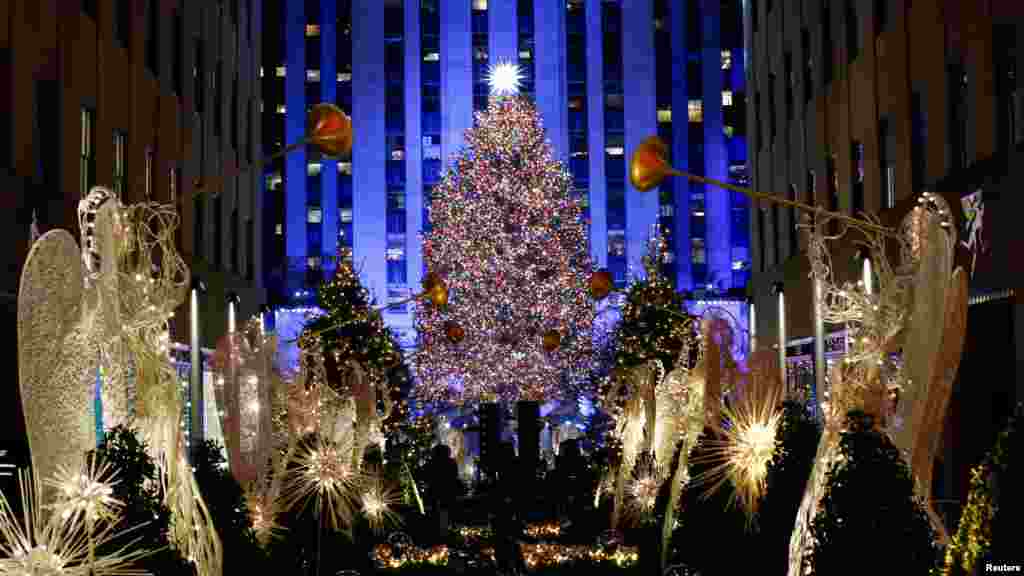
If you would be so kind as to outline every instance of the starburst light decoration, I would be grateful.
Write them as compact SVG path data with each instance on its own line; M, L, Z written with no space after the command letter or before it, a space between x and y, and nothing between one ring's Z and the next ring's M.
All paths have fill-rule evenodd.
M706 455L694 459L694 463L703 462L712 464L708 470L692 479L692 485L706 485L704 496L708 497L727 481L733 485L733 502L738 503L751 519L766 489L768 467L775 455L777 431L782 419L781 395L776 387L759 394L749 391L733 405L722 408L726 423L721 427L721 437L706 440Z
M535 400L576 397L586 388L591 365L592 331L595 308L589 294L591 264L580 198L571 192L572 178L553 156L534 105L520 97L491 100L487 111L477 116L477 126L466 133L467 145L433 191L430 209L431 230L424 235L423 252L428 269L448 286L450 297L445 307L419 300L415 309L416 326L423 341L413 360L418 382L417 393L422 400L460 403L484 399ZM447 328L460 327L458 339Z
M360 507L363 514L367 519L372 530L378 534L382 533L385 527L401 525L401 518L394 512L394 508L401 503L401 495L394 487L389 485L383 477L381 470L374 469L367 472L360 483Z
M100 461L91 456L81 470L70 469L60 464L55 478L45 480L44 484L56 489L56 502L49 506L65 521L75 515L83 514L89 523L114 516L122 509L123 503L112 496L113 486L117 483L116 472L109 463Z
M6 496L0 491L0 576L142 576L149 573L144 570L132 567L134 563L150 553L136 547L136 541L132 541L96 558L94 551L99 548L108 548L111 542L124 536L128 531L114 532L120 517L116 512L100 521L99 529L95 532L86 527L86 515L47 512L51 507L41 501L43 484L35 473L19 472L19 487L22 501L23 515L19 522Z
M486 77L491 95L496 96L513 96L519 93L521 83L524 77L520 68L517 64L506 61L501 61L491 66L488 71Z
M332 529L339 529L350 524L353 517L353 503L358 490L358 479L351 466L351 446L339 445L326 440L318 435L314 440L300 447L291 463L281 494L283 509L292 509L300 505L305 506L314 498L317 512Z

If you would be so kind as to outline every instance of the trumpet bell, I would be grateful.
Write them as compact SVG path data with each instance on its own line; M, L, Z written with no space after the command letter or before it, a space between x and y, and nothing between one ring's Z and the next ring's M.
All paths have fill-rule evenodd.
M310 143L316 147L324 156L335 158L347 155L351 152L353 140L351 119L338 107L329 103L318 103L310 110L308 118L309 127L308 131Z
M636 148L630 162L630 181L634 188L641 192L645 192L658 186L668 175L680 174L666 163L667 147L663 140L656 136L651 136L646 139Z

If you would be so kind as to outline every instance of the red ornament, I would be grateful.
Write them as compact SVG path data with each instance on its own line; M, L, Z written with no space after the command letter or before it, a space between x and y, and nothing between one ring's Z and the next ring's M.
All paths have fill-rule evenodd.
M465 331L461 326L454 322L447 322L445 326L445 332L447 337L452 343L457 344L465 338Z

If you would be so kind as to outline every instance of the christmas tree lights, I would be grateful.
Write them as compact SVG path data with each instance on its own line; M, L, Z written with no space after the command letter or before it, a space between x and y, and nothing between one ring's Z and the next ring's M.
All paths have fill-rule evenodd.
M430 213L432 230L424 236L423 251L427 268L451 290L446 306L420 301L416 305L416 323L422 340L415 361L420 398L460 403L482 399L535 400L574 396L584 385L590 364L594 306L589 294L591 268L581 202L570 193L571 177L553 157L536 110L529 101L518 97L492 97L488 110L477 117L477 125L466 133L466 148L460 153L433 192Z

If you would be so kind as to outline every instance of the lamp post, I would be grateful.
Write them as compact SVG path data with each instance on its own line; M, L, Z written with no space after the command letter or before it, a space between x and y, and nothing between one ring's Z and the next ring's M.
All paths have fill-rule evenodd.
M824 351L824 339L823 302L823 288L820 279L815 278L813 282L814 344L814 364L815 386L814 395L815 401L812 406L812 410L816 414L818 406L818 396L824 392L826 371Z
M201 444L205 432L203 406L203 397L204 393L202 378L200 340L200 308L199 303L200 295L206 291L206 286L199 277L193 277L190 293L190 410L191 417L190 436L190 446L193 450Z
M232 291L226 295L227 311L227 330L230 335L237 331L237 326L236 322L237 316L237 308L240 301L238 294Z
M788 385L786 371L786 316L784 286L780 281L773 284L773 294L777 296L778 328L778 353L780 376L781 382L784 388Z

